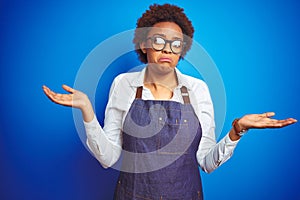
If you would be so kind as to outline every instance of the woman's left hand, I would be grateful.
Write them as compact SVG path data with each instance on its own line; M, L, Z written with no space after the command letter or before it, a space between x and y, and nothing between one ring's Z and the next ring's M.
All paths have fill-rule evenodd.
M235 126L239 127L237 129L241 131L244 130L252 129L275 128L280 128L293 124L297 122L297 120L292 118L282 119L283 120L272 119L272 117L276 114L273 112L265 112L267 113L259 114L250 114L246 115L239 119L235 125ZM236 128L232 128L229 134L229 137L234 141L240 139L241 136L236 132Z
M271 128L280 128L293 124L297 122L297 120L292 118L283 119L281 120L274 119L270 118L272 117L276 114L273 112L265 112L267 113L259 114L252 114L246 115L239 119L238 124L238 126L242 129L246 129L246 130L251 129L258 128L256 129Z

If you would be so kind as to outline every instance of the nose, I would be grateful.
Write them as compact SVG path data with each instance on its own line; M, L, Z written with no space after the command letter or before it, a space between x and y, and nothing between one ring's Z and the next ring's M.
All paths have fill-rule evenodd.
M167 42L163 50L161 50L165 53L169 53L167 54L172 53L171 46L172 45L168 42Z

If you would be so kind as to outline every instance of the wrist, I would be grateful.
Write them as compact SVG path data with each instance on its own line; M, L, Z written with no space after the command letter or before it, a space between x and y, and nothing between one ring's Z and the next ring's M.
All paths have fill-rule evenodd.
M91 103L87 95L85 95L81 98L83 99L81 100L79 105L81 105L78 107L82 112L90 109L91 105Z
M248 129L243 126L240 122L240 119L239 118L235 119L232 123L232 126L235 134L241 137L242 136L246 133L247 133Z
M86 105L81 108L80 109L82 113L83 119L84 121L88 123L89 122L93 120L95 114L94 113L93 107L92 106L90 102L87 102Z
M80 110L85 113L89 112L92 108L92 106L90 102L88 101L84 101L80 107Z

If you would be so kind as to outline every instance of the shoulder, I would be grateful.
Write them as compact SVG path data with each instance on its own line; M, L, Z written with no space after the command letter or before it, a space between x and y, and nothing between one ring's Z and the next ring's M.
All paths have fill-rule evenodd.
M129 72L125 73L122 73L118 75L115 77L113 82L116 83L122 82L122 83L126 82L130 83L136 79L137 78L138 78L140 72Z
M124 97L128 95L130 95L135 91L134 87L135 88L137 83L135 83L139 80L140 74L140 72L126 72L128 73L123 73L116 76L113 81L110 90L110 94Z
M198 91L199 93L199 90L205 92L203 91L208 92L209 92L209 90L207 84L202 80L185 74L181 74L182 84L188 88L188 90L193 91Z
M130 88L140 86L139 84L143 84L141 83L140 83L142 79L143 80L141 73L143 72L126 72L128 73L124 73L120 74L114 78L112 85L113 88L120 88L118 89Z
M207 83L202 80L185 74L181 74L181 77L182 85L187 87L191 100L191 102L195 108L196 105L200 109L200 107L198 106L202 105L204 107L201 107L201 108L205 107L205 105L211 104L211 98L209 89Z

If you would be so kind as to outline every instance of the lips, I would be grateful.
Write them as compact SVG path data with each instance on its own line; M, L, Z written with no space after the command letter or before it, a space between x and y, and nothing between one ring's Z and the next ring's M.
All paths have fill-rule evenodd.
M166 62L171 63L172 61L172 59L171 58L163 57L159 59L159 62Z

